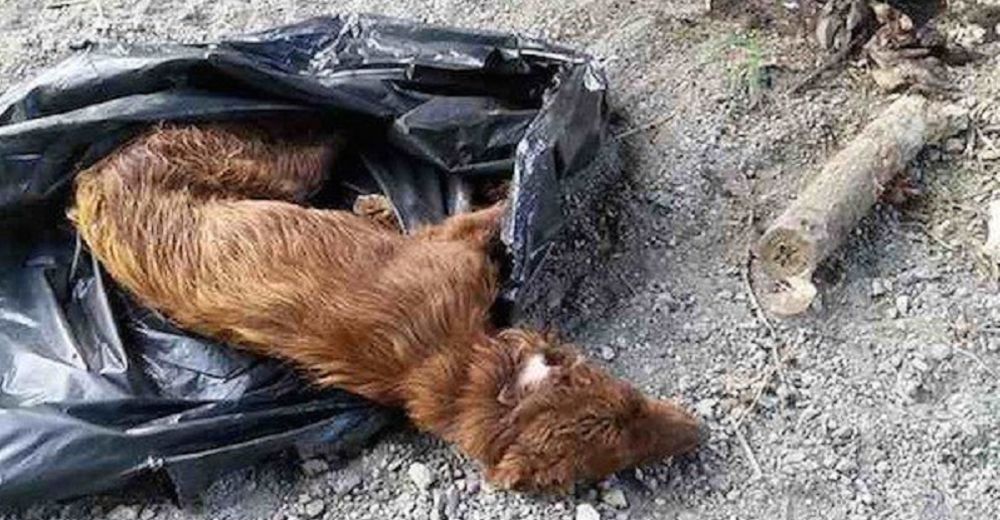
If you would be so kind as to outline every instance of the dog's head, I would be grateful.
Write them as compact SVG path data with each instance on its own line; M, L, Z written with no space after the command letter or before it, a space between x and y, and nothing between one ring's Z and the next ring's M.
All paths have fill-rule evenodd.
M696 419L674 403L647 397L633 387L587 361L572 349L559 344L553 337L522 331L506 331L497 338L513 354L509 376L498 382L496 398L501 406L500 423L493 455L485 470L487 479L497 487L531 491L568 491L577 480L598 480L620 470L693 450L699 444L699 425Z

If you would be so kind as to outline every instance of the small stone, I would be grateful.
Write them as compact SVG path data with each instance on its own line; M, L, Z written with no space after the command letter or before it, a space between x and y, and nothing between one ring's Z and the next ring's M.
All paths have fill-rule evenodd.
M156 515L156 510L151 507L145 507L141 512L139 516L140 520L152 520Z
M991 161L995 160L1000 159L1000 150L989 148L984 148L979 151L978 155L979 159L986 161Z
M952 36L959 44L968 47L974 47L984 43L987 35L987 29L977 24L971 23L959 27Z
M447 491L445 498L445 514L448 519L455 520L458 518L458 512L460 504L460 498L459 489L455 486L451 486Z
M900 316L905 316L908 312L910 308L910 300L909 296L905 295L898 295L895 300L895 308Z
M953 326L955 334L960 337L967 337L973 328L973 324L968 321L964 316L959 316L959 318L954 322Z
M112 510L107 516L108 520L138 520L139 516L138 508L131 506L119 505Z
M718 404L718 400L713 398L708 398L700 401L695 405L695 412L700 416L709 419L714 418L715 412L715 408Z
M943 362L950 358L952 354L952 349L950 345L941 343L929 345L926 349L926 353L927 357L936 362Z
M430 520L442 520L445 506L443 499L442 494L438 489L433 492L432 505L430 516Z
M717 293L716 298L721 301L725 301L732 300L734 296L733 292L729 290L722 290Z
M681 306L681 302L671 294L669 292L665 292L655 297L654 308L654 312L664 313L662 312L672 313L678 311Z
M629 505L625 494L620 488L613 487L603 491L601 499L604 503L612 507L619 509L626 509Z
M316 499L318 500L313 500L307 503L304 510L305 514L310 518L315 518L319 516L324 512L326 505L322 500Z
M945 151L950 154L959 154L964 152L966 145L963 139L957 138L950 138L945 141L944 146Z
M888 290L883 280L879 278L874 278L871 283L870 295L874 298L882 296L886 294Z
M731 486L728 479L720 475L716 475L709 478L708 483L711 488L718 491L725 492L729 490Z
M408 475L412 482L422 491L428 490L435 481L435 477L429 468L424 464L418 462L411 465L408 470Z
M608 361L612 361L616 356L616 352L611 347L607 346L603 346L600 350L600 355L603 360Z
M788 453L785 458L786 462L790 464L795 464L803 462L805 460L806 456L805 452L801 450L796 450Z
M911 377L912 378L905 378L900 380L897 384L900 394L907 398L912 403L919 395L921 387L921 383L919 379Z
M915 357L911 363L914 368L919 372L924 373L928 371L930 367L922 357Z
M362 485L362 477L357 473L352 471L348 471L334 479L332 479L331 486L334 492L339 495L346 495Z
M576 506L575 520L600 520L600 515L596 509L591 504L583 503Z
M303 472L310 477L314 477L329 471L329 466L327 462L321 459L310 459L305 461L302 465Z
M851 473L857 469L857 463L853 460L849 458L843 458L836 463L835 469L839 472L845 474Z

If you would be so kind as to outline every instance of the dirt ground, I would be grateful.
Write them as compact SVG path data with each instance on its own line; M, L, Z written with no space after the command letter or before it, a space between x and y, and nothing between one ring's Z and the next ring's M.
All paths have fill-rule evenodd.
M178 507L165 484L145 481L116 493L0 514L0 519L362 519L512 519L516 518L639 519L959 519L1000 519L1000 299L994 274L978 251L985 237L986 203L1000 195L994 141L1000 138L998 45L976 25L978 9L996 1L954 1L942 27L989 57L951 73L957 101L971 110L976 131L945 147L926 149L911 170L924 192L903 206L880 206L818 275L822 300L803 318L777 322L777 339L754 313L743 275L748 244L831 155L892 98L877 92L864 68L855 61L802 94L786 95L784 90L823 59L808 36L795 31L794 2L770 2L784 24L742 16L705 16L703 0L583 0L503 2L480 0L217 0L96 0L74 1L0 0L0 91L67 54L82 41L195 41L336 12L365 11L462 26L516 31L585 48L603 59L610 79L618 133L654 120L661 124L618 140L603 155L596 176L581 191L599 194L570 201L578 210L542 280L530 319L552 323L611 370L655 394L678 397L708 421L713 437L697 456L639 469L568 497L532 497L495 491L482 484L475 466L438 441L408 431L394 433L355 459L305 463L279 458L223 478L206 493L201 507ZM771 378L772 347L790 358L781 373ZM434 481L423 489L409 476L423 465ZM736 432L735 425L763 385L757 405Z

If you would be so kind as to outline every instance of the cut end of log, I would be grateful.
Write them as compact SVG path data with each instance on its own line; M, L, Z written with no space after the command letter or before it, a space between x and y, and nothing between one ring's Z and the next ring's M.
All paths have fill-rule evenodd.
M787 279L795 277L809 277L816 268L816 254L815 245L812 241L808 240L795 230L784 228L773 228L763 236L758 244L757 253L767 274L776 279Z

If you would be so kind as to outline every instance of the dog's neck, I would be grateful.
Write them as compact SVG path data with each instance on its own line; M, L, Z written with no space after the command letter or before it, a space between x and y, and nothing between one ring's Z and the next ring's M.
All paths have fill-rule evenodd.
M508 386L521 384L532 378L545 377L538 368L517 347L484 333L463 345L441 351L410 372L402 386L407 413L418 428L435 434L462 447L463 451L479 461L489 464L495 462L507 445L508 427L505 422L512 408L512 404L503 402L502 394Z

